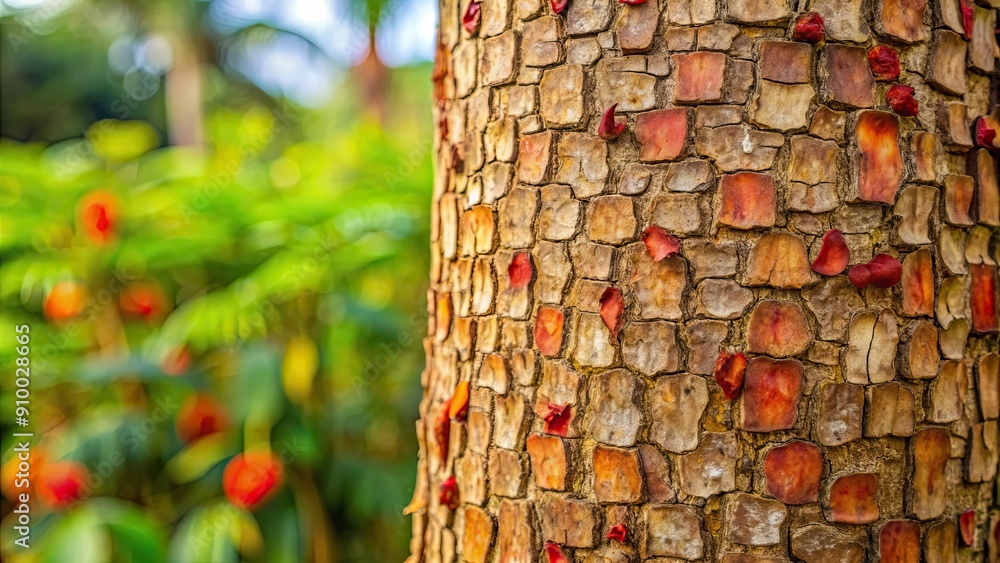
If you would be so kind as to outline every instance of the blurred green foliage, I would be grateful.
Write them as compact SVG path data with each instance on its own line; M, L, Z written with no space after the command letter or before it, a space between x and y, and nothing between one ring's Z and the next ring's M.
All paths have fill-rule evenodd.
M431 140L428 67L393 70L385 120L380 124L366 118L353 80L343 82L326 108L306 109L269 97L218 67L205 68L204 148L167 146L161 94L139 102L124 121L109 106L123 92L115 85L80 86L108 73L96 55L112 39L92 30L89 45L68 42L65 29L55 25L49 34L31 37L28 57L4 52L4 132L17 137L0 139L0 325L4 373L0 404L5 468L12 461L15 325L31 326L31 427L38 464L70 459L86 466L90 477L79 502L64 510L35 503L31 550L12 545L13 504L2 501L4 561L213 561L389 561L405 559L409 529L402 512L412 490L416 456L412 433L420 395L419 375L423 365ZM231 505L223 494L222 473L229 459L245 450L264 447L284 461L284 484L273 499L251 511ZM214 398L226 423L220 431L192 440L181 440L183 404L196 394ZM83 291L78 313L60 321L44 313L59 282L75 282ZM86 201L111 201L107 243L95 239ZM130 291L156 287L150 311L137 315ZM21 81L30 75L49 85L41 94L50 108L47 114ZM52 71L67 62L83 67L65 76ZM0 19L4 42L18 24ZM65 111L73 117L68 123L49 118ZM8 105L8 84L16 83L14 100ZM178 354L190 358L189 366L177 365Z

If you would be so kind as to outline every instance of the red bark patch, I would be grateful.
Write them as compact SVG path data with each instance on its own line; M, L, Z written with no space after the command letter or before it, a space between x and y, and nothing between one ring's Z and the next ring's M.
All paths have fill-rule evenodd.
M904 116L913 116L917 115L919 107L916 99L914 97L915 91L911 86L897 84L890 87L886 93L886 100L890 107L898 114Z
M848 275L850 280L855 287L862 289L870 285L877 288L889 288L899 282L902 274L902 267L899 261L887 254L877 254L869 263L856 265L849 270Z
M609 286L603 293L600 298L600 316L611 333L612 340L617 340L620 331L622 327L622 315L625 307L625 303L620 290Z
M245 509L252 510L264 504L275 495L283 482L284 476L283 464L276 457L269 453L259 452L248 452L243 454L238 454L230 460L223 472L223 489L227 498L234 504Z
M625 525L620 523L611 527L611 528L606 536L607 539L617 541L623 544L626 540L627 534L627 529Z
M877 80L890 81L895 80L899 77L900 71L900 62L898 53L893 47L886 45L879 45L871 48L867 51L867 55L870 69Z
M553 404L551 403L547 405L548 412L544 417L544 431L547 433L562 436L566 436L568 431L569 425L572 420L572 408L570 404Z
M799 16L796 20L794 25L792 37L796 41L811 43L818 43L824 39L825 25L824 20L820 14L813 12L807 12Z
M797 402L800 394L803 371L803 365L795 360L773 360L763 356L759 356L749 360L742 399L743 429L754 432L768 432L793 428L797 418Z
M997 295L997 268L986 264L970 264L971 288L971 309L973 330L977 332L994 332L998 330L998 312L996 299Z
M187 397L177 411L175 426L177 434L181 441L189 443L203 437L223 431L229 427L229 418L224 408L208 394L198 393Z
M812 269L818 273L829 276L834 276L838 275L844 271L849 263L850 255L850 251L842 234L839 230L833 229L825 233L822 239L822 244L816 259L812 262Z
M625 129L627 124L623 121L620 122L616 121L615 111L618 104L614 104L605 111L599 124L597 132L599 137L605 140L615 140Z
M959 520L960 537L962 541L962 545L972 547L975 539L976 519L976 512L974 509L970 509L960 515Z
M440 484L439 491L439 500L440 504L446 506L451 510L457 509L459 505L459 493L455 477L453 475Z
M798 505L818 501L819 489L823 468L823 460L820 448L807 442L793 441L786 445L773 448L765 455L764 470L767 492L785 504Z
M676 159L681 153L687 136L687 120L688 110L683 108L657 110L643 113L636 115L634 134L640 146L640 161L659 161Z
M535 323L534 332L534 339L536 347L543 355L550 356L557 355L562 345L564 316L561 310L545 306L541 306L538 310Z
M467 32L471 34L476 34L479 28L481 20L481 3L477 1L471 1L468 5L466 10L462 18L462 25Z
M508 268L509 281L511 289L521 289L527 286L531 280L533 273L533 269L530 256L527 252L517 252L514 256Z
M450 436L450 419L449 415L450 407L450 399L443 407L436 420L434 426L434 434L438 449L438 457L442 464L444 464L448 456Z
M879 509L875 497L878 487L878 480L874 474L861 473L841 477L834 482L830 489L830 506L832 513L832 521L853 524L861 524L873 522L879 518Z
M750 172L740 172L723 175L720 181L720 204L718 219L719 223L738 229L747 229L773 226L775 221L775 189L773 177L769 174Z
M682 102L716 101L722 99L726 62L726 56L722 53L703 51L691 52L693 53L672 55L676 68L675 101Z
M39 472L35 489L42 503L52 509L63 509L80 500L83 496L86 483L90 476L89 470L82 464L75 461L57 461L43 464Z
M745 373L748 362L746 355L740 352L733 353L723 350L716 359L713 374L716 381L721 388L725 397L730 400L737 398L744 384Z
M452 397L449 402L448 414L450 419L454 419L461 422L466 420L468 410L469 396L470 396L469 389L470 386L468 381L462 381L457 385Z
M635 5L640 5L646 3L647 0L618 0L620 4Z
M551 0L551 5L553 12L557 14L561 14L566 8L568 4L568 0Z
M658 262L668 257L676 256L680 248L680 239L667 233L664 229L655 225L651 225L645 229L642 236L643 242L649 255L654 261Z
M919 522L907 520L892 520L885 523L881 530L879 538L879 551L880 561L899 563L920 563L920 526Z
M863 111L857 123L857 137L860 156L858 182L858 197L863 200L887 204L893 203L902 180L903 164L898 142L899 126L897 118L890 113L878 111Z
M765 300L755 306L751 313L747 328L747 343L750 352L766 354L775 357L783 357L799 355L805 351L809 344L812 334L801 306L795 303L783 301Z
M543 551L548 559L548 563L568 563L569 561L558 544L551 541L546 541L544 544Z

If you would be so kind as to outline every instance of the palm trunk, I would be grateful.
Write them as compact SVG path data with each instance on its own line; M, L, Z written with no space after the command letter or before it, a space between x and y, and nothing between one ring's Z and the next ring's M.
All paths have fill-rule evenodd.
M431 248L430 321L419 423L420 460L413 503L412 561L624 561L921 561L998 561L1000 511L997 507L1000 397L997 148L996 10L957 0L929 3L897 0L802 1L825 19L825 32L782 0L652 1L630 6L606 0L571 0L562 16L536 2L484 1L481 24L472 35L459 24L467 4L443 1L436 79L438 136ZM602 140L601 115L614 103L626 130L614 140Z

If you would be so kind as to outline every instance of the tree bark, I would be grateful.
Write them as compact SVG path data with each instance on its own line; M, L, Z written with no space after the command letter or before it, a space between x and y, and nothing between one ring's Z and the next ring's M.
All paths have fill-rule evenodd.
M564 14L534 0L488 0L473 34L461 27L466 1L443 0L435 78L437 172L434 190L426 370L417 432L420 448L411 548L413 561L649 561L998 561L999 357L997 353L1000 200L998 196L996 39L997 1L816 0L798 3L820 14L826 29L784 0L651 0L632 6L605 0L571 0ZM601 116L614 103L625 130L615 140L602 139Z

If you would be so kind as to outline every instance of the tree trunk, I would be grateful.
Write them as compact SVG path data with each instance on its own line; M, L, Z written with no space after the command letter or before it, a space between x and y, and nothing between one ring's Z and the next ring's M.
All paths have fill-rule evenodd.
M997 353L1000 210L997 182L997 80L996 1L849 0L800 2L825 19L825 32L785 0L651 0L631 6L604 0L571 0L563 15L532 0L483 2L481 23L471 35L459 23L468 4L444 0L435 77L439 132L433 210L429 337L421 407L419 475L413 501L412 561L586 561L876 561L997 561L1000 540L997 486L1000 358ZM613 141L599 136L602 113L614 103L625 130Z

